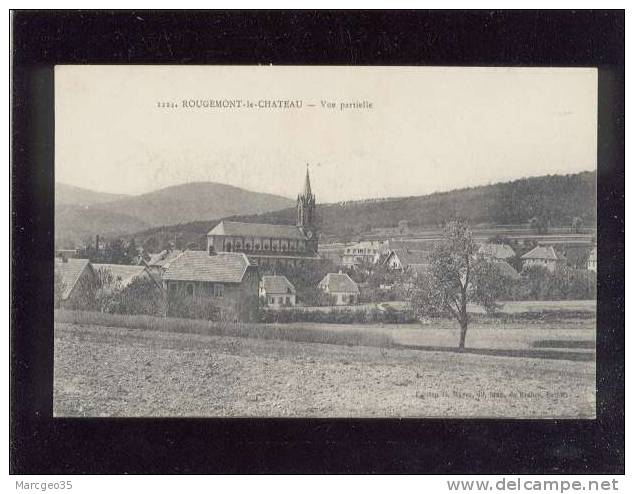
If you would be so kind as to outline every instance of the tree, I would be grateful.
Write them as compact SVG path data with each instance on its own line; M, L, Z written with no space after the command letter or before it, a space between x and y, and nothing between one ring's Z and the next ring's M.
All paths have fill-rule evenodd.
M460 337L458 347L460 351L464 349L469 320L467 306L469 302L483 306L488 313L498 309L497 299L501 296L504 278L496 265L487 259L477 255L477 248L467 223L462 220L452 220L445 225L442 241L435 246L430 255L430 267L426 276L420 276L414 280L414 288L410 297L412 306L418 315L452 315L460 324Z

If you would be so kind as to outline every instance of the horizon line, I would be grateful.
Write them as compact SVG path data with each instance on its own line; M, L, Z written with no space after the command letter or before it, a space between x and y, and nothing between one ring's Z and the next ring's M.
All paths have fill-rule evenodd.
M570 173L550 173L539 175L525 175L493 182L482 183L445 189L406 195L396 196L391 196L387 195L383 196L352 199L342 199L334 201L322 202L316 203L324 205L343 203L384 200L391 200L425 196L456 191L464 190L476 187L483 187L512 182L525 179L552 176L565 176L598 171L598 166L591 169L582 169L578 171ZM208 180L199 180L174 184L144 192L133 194L92 189L87 187L66 182L59 181L55 181L55 189L58 184L77 188L93 193L117 195L123 198L132 198L154 193L170 188L196 184L213 184L231 187L249 192L275 196L293 201L296 200L292 197L272 192L266 192L249 189L236 185L220 182Z

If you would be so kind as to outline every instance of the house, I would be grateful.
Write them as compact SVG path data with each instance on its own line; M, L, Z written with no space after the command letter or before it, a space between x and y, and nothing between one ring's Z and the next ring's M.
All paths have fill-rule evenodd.
M246 254L252 262L256 264L264 271L273 271L277 268L284 267L300 267L309 262L317 262L321 259L318 255L318 230L315 223L316 198L311 189L310 178L307 170L303 192L297 198L297 220L296 225L291 225L248 223L229 221L222 221L207 234L207 248L209 253L232 252L238 252Z
M397 248L390 251L383 262L387 269L391 271L401 271L403 272L411 270L416 271L423 271L429 264L429 251L413 250L401 248Z
M156 254L151 255L149 260L141 260L139 264L146 266L152 275L156 276L159 280L169 265L170 262L181 254L183 250L173 249L164 250Z
M507 244L483 243L480 247L478 253L484 257L500 260L507 261L515 257L516 255L515 251Z
M382 242L374 241L364 241L352 245L345 248L341 261L342 265L349 268L358 266L365 263L376 263L380 255Z
M71 259L63 257L54 259L55 290L56 305L64 308L81 309L90 309L93 301L97 285L97 278L94 270L88 259L73 258Z
M534 266L542 266L552 272L556 271L557 267L565 265L566 261L565 257L557 252L553 246L545 246L539 245L534 248L522 256L523 266L522 264L523 269Z
M354 304L358 301L359 291L358 285L347 274L339 272L341 273L329 273L319 282L318 286L323 292L332 296L334 300L335 305L350 305Z
M257 265L250 261L246 254L233 252L211 252L186 250L170 262L162 278L164 289L167 293L168 305L177 303L183 300L189 303L209 303L218 308L222 316L242 321L252 320L256 317L258 304L259 275Z
M270 307L293 306L296 304L296 291L293 285L285 276L279 275L264 275L260 282L260 298L266 300L266 304Z
M596 272L597 270L597 248L593 247L590 252L588 257L587 264L586 263L587 267L588 270Z
M98 277L102 280L103 288L106 291L110 291L125 292L135 281L140 282L146 281L154 285L157 290L157 297L162 290L162 286L158 279L154 277L146 267L142 265L132 265L110 264L94 263L93 267Z

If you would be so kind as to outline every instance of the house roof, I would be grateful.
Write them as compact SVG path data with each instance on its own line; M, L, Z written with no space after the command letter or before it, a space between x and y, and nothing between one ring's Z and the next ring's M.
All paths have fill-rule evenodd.
M320 281L319 285L327 288L329 292L359 293L358 285L345 273L329 273Z
M165 265L182 253L182 250L163 250L157 254L153 254L150 258L146 263L149 266L168 267Z
M290 289L290 293L295 293L295 288L289 280L285 276L279 275L264 275L261 281L261 285L263 289L268 294L288 294Z
M554 260L565 260L565 257L562 255L557 253L553 246L538 246L520 257L523 259L531 259Z
M505 244L484 243L480 246L479 253L488 256L492 257L496 259L508 259L516 256L515 252L509 245Z
M131 265L109 264L93 264L93 268L98 271L101 270L105 270L110 271L115 281L119 282L122 289L125 288L140 276L149 275L146 267L141 265Z
M515 281L520 279L520 275L508 262L501 260L493 261L494 265L499 269L502 276L511 280Z
M393 255L397 256L404 268L417 264L429 264L429 252L420 250L413 250L397 248L390 253L386 259L386 262Z
M55 258L54 268L55 272L61 279L64 285L64 289L62 293L62 300L67 300L85 269L91 269L89 260L87 259L72 258L65 261Z
M248 267L253 266L246 255L241 253L237 253L221 252L214 255L210 255L205 251L192 251L186 250L173 260L170 263L163 276L163 280L239 283L241 282Z
M278 225L254 223L247 223L227 221L221 221L218 225L208 232L207 236L233 236L256 237L262 237L281 238L303 240L307 239L299 227L291 225Z

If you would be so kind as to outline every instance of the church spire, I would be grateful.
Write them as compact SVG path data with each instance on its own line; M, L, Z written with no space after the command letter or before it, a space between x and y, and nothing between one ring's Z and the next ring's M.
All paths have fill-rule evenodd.
M312 226L313 222L313 217L315 206L315 197L312 192L311 187L308 167L308 163L303 191L297 198L297 226Z
M312 196L309 173L309 166L307 163L306 168L306 173L304 189L303 193L306 198L307 196L307 198Z

